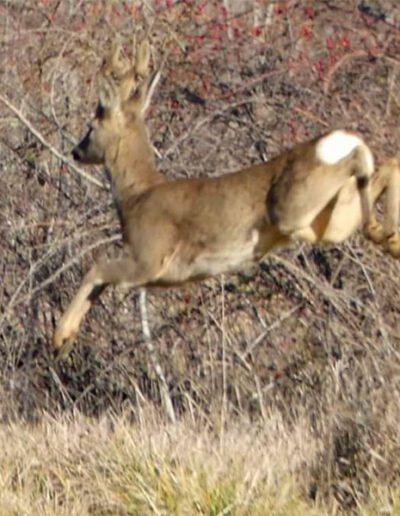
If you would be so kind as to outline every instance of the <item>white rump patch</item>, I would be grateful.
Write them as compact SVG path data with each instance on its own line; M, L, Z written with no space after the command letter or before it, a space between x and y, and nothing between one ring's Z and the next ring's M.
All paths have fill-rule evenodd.
M355 135L346 132L342 130L337 130L322 138L318 143L316 149L316 153L317 157L321 162L329 165L333 165L345 158L358 146L362 146L371 154L361 138ZM372 161L372 154L371 159ZM373 169L373 162L372 167Z

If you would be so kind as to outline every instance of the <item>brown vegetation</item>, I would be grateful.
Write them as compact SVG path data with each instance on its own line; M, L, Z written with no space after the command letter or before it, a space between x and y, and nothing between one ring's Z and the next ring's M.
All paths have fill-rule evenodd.
M399 264L358 236L338 247L311 248L303 243L270 256L258 269L180 289L149 292L147 309L153 341L179 421L177 427L164 427L159 416L147 422L147 412L161 410L159 383L143 340L137 292L108 291L85 323L69 362L56 362L49 346L56 322L96 255L117 245L118 225L100 170L86 171L94 181L69 164L69 153L94 109L97 96L95 77L105 48L117 32L124 39L146 26L155 51L152 60L157 64L169 52L148 118L160 168L169 178L215 176L271 157L297 143L332 128L345 127L362 132L379 162L398 152L400 15L396 2L262 2L237 15L220 7L222 2L122 2L65 2L0 2L1 45L0 100L1 131L0 216L2 283L0 289L0 322L1 442L14 442L0 463L4 471L2 511L7 514L27 512L33 499L39 500L37 512L100 514L94 503L115 502L120 513L187 513L187 505L168 505L158 493L186 493L185 503L199 513L264 514L256 507L262 488L272 500L292 499L293 506L271 505L271 513L299 514L302 503L320 513L354 509L369 514L398 511L399 457ZM150 445L140 445L143 432L162 447L162 432L176 440L169 455ZM79 479L78 496L86 506L75 508L68 481ZM197 429L204 454L190 461L195 438L192 428ZM163 491L156 469L164 463L169 487ZM193 479L206 478L202 501L189 493L199 493ZM141 451L145 471L132 464ZM123 461L125 448L132 459L130 470ZM128 497L140 491L141 506ZM214 494L226 488L216 506Z

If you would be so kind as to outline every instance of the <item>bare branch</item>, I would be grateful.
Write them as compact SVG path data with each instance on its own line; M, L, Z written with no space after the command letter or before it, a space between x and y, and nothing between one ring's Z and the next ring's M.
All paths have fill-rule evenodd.
M169 393L168 387L163 370L157 356L156 351L152 342L150 328L148 320L146 301L146 288L140 288L139 301L142 326L142 330L149 356L159 381L160 392L167 416L171 423L176 423L176 418L173 405Z
M42 135L21 112L5 97L0 93L0 101L12 111L16 116L29 130L40 142L43 146L50 150L50 152L67 165L78 174L87 181L103 189L107 188L105 185L84 171L79 168L70 160L66 156L62 154L53 146L48 142L45 139Z
M32 275L42 264L42 260L40 260L31 268L29 273L21 282L12 296L8 304L0 321L0 328L6 319L11 309L29 300L41 290L54 282L60 275L71 267L85 255L101 245L112 243L121 239L121 235L114 235L95 242L84 249L70 260L57 269L54 273L32 290L25 296L19 299L18 296L21 291Z

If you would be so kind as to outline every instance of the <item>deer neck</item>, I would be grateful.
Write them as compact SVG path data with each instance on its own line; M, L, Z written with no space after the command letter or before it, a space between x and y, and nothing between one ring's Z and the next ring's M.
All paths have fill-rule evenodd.
M122 131L114 143L109 148L106 153L105 160L106 169L111 179L114 195L118 204L123 206L125 201L141 194L156 184L162 182L166 179L156 170L155 163L154 153L148 137L147 132L145 127L139 127L132 130Z

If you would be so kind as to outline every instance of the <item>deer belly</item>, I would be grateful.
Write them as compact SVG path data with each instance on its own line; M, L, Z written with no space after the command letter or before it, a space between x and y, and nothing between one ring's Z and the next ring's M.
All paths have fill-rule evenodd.
M229 243L219 247L203 249L200 253L195 256L191 262L187 264L187 273L188 277L205 277L223 273L236 271L245 267L253 264L257 261L255 252L259 239L259 232L253 229L249 239Z

